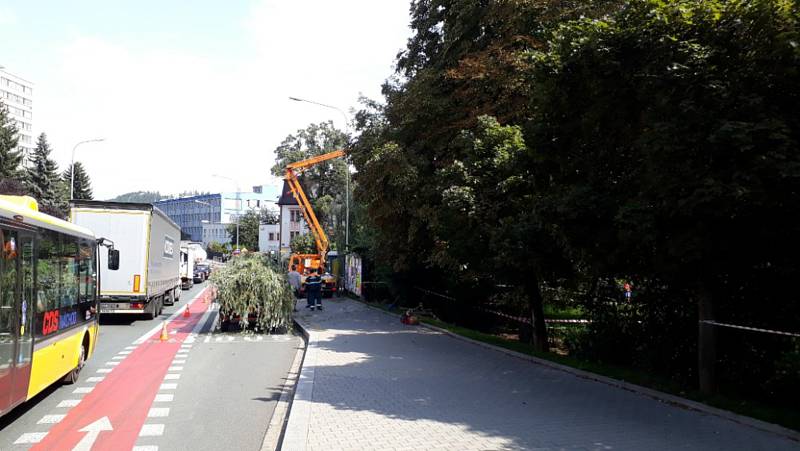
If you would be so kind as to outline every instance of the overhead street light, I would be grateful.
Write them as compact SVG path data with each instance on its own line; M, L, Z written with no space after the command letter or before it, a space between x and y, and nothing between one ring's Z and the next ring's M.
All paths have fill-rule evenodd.
M75 154L76 150L80 145L88 143L97 142L101 142L105 140L104 138L97 138L81 141L75 144L72 150L71 159L70 170L71 174L70 187L70 199L73 199L74 191L74 179L75 175L74 166Z
M335 106L330 105L310 100L289 96L288 98L293 101L312 104L338 111L342 116L344 120L345 130L349 140L350 135L349 128L349 124L347 116L343 110ZM345 252L349 252L349 190L350 174L349 165L346 165L346 194L345 198L346 204L346 227Z

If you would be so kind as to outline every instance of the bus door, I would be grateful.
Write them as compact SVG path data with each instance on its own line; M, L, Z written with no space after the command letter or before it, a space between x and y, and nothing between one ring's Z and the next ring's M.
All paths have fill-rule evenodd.
M15 308L18 289L17 270L17 233L9 230L0 228L0 278L0 412L6 412L11 406L12 391L14 391L14 360L16 348L16 334L14 330L16 326Z
M0 242L3 246L0 250L0 412L5 412L11 407L26 399L30 374L32 349L31 313L29 300L33 290L33 238L30 234L0 228Z
M17 344L15 352L15 374L11 396L12 404L26 400L29 386L33 348L33 320L35 312L33 307L34 293L34 237L31 233L20 232L18 236L20 289L18 293L16 306L17 322L15 329L17 336Z

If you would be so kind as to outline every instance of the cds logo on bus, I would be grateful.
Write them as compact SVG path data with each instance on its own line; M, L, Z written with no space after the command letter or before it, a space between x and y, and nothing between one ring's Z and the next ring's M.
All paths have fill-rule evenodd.
M44 313L42 329L42 335L48 335L61 329L65 329L74 325L77 324L77 312L65 312L62 316L58 310L52 310Z
M165 236L165 239L163 253L163 257L171 259L174 257L174 240L168 236Z

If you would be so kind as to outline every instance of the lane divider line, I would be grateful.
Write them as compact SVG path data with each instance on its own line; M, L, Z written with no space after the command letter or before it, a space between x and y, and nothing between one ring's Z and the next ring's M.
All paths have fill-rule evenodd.
M164 432L165 424L144 424L138 436L141 437L162 436Z
M150 418L167 417L169 416L170 408L166 407L157 407L155 408L150 408L150 409L147 416Z
M36 423L39 424L55 424L61 421L66 415L64 414L47 414L49 415L45 415Z
M81 400L79 399L65 399L67 400L63 400L55 407L60 408L67 408L76 406Z
M47 434L47 432L37 432L33 433L25 433L20 436L14 443L15 445L22 444L35 444L40 442Z
M172 402L174 399L174 395L172 394L157 394L155 397L154 402Z

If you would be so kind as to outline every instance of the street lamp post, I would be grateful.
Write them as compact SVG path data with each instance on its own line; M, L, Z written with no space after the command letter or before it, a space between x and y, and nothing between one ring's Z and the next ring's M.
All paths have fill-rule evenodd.
M342 115L347 135L349 140L349 124L347 116L343 110L337 107L330 105L310 100L289 96L289 99L297 102L308 103L338 111ZM346 172L346 194L345 198L346 208L346 219L345 217L346 227L345 252L349 252L349 188L350 176L349 165L347 165Z
M215 177L231 181L236 185L237 192L236 193L236 249L239 250L240 221L240 213L241 207L240 194L241 190L238 181L232 178L225 176L217 174L212 174L213 177Z
M212 221L212 217L211 219L212 214L211 209L213 208L211 204L207 202L195 199L194 202L200 204L208 206L210 210L209 211L209 220L200 220L201 224L203 224L208 223L209 225ZM202 225L201 226L201 236L202 234Z
M104 141L104 138L95 138L97 139L92 139L81 141L75 144L72 150L71 159L70 170L71 174L70 187L70 199L73 199L74 191L74 179L75 175L74 166L75 154L77 147L82 144L94 142L100 142Z

